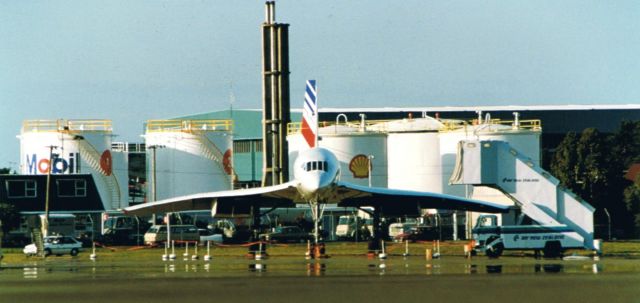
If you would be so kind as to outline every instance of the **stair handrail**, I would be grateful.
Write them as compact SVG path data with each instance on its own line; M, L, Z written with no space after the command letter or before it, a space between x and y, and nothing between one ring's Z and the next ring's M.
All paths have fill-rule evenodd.
M113 172L107 176L105 171L100 165L100 154L97 150L91 143L84 140L79 140L79 144L81 156L82 156L82 151L85 150L87 154L92 161L87 161L91 167L100 173L102 179L110 189L111 193L112 193L111 198L111 207L115 209L120 208L121 204L121 194L118 179L114 176ZM112 181L114 183L111 187L108 180ZM115 193L115 197L112 195ZM118 201L113 201L114 199ZM113 204L117 203L117 205Z
M207 137L203 131L194 131L194 133L200 142L202 143L205 150L212 153L213 159L212 159L217 165L224 173L230 184L233 188L233 181L237 176L235 169L233 165L231 165L231 173L230 175L226 173L223 162L224 156L220 149Z

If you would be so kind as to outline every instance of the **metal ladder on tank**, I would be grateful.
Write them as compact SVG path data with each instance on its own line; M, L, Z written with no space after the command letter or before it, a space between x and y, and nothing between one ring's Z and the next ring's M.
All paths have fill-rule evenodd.
M231 175L227 174L224 168L223 158L224 158L223 154L217 146L206 136L204 132L193 131L193 132L199 143L199 148L203 155L207 158L215 162L216 164L225 174L224 174L232 189L234 177L236 177L236 173L232 164L231 169Z
M95 147L85 140L81 140L79 144L79 149L82 160L83 158L89 166L100 173L101 179L104 184L105 184L110 195L111 209L118 209L122 206L120 204L121 196L119 184L116 177L114 176L113 172L107 176L107 171L104 171L100 164L100 160L101 156L99 152L95 148Z

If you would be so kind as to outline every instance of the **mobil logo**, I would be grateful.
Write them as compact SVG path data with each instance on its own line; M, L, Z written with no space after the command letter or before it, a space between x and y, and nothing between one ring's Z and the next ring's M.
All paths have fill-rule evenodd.
M76 173L80 173L80 162L79 153L69 153L67 159L63 158L58 154L52 154L51 160L47 158L38 158L37 154L26 155L27 174L47 174L50 168L52 174Z

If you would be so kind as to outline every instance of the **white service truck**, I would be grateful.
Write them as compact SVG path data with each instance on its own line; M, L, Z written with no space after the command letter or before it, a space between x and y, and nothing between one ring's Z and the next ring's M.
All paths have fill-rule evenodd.
M372 230L371 219L367 219L354 215L343 215L339 217L339 218L335 233L336 237L340 240L368 240L372 234Z
M534 250L537 256L542 251L544 258L551 258L560 257L567 248L584 248L584 239L575 230L570 228L566 225L559 224L555 225L545 225L523 224L525 217L521 215L517 223L513 225L499 225L498 215L480 215L475 226L472 231L475 244L474 250L477 252L484 252L488 257L496 258L503 254L503 250Z

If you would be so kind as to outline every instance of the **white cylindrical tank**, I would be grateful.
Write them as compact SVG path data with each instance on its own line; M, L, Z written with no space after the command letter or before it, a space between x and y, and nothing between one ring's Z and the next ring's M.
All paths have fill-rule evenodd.
M146 147L148 189L147 194L147 200L153 201L155 192L155 200L159 200L191 194L231 189L234 175L232 164L232 120L152 120L147 122L145 137Z
M28 120L24 122L19 138L21 150L20 170L22 174L47 174L51 163L51 174L91 174L101 197L103 205L107 211L127 206L126 193L122 194L119 182L126 182L127 180L118 180L114 174L114 160L111 153L112 125L110 120Z
M334 153L340 164L340 180L368 187L370 179L372 187L387 187L387 149L386 134L378 131L370 131L356 126L349 126L341 125L339 126L333 126L321 127L319 131L321 139L317 144L321 147L326 148ZM294 131L287 137L289 150L290 165L293 165L293 160L297 157L298 151L303 150L309 147L300 133ZM371 161L371 177L369 177L369 161ZM293 172L292 167L289 172Z
M438 130L442 128L442 124L435 119L428 117L416 119L406 119L386 122L384 126L388 133L387 143L388 149L388 188L435 192L442 192L442 174Z

